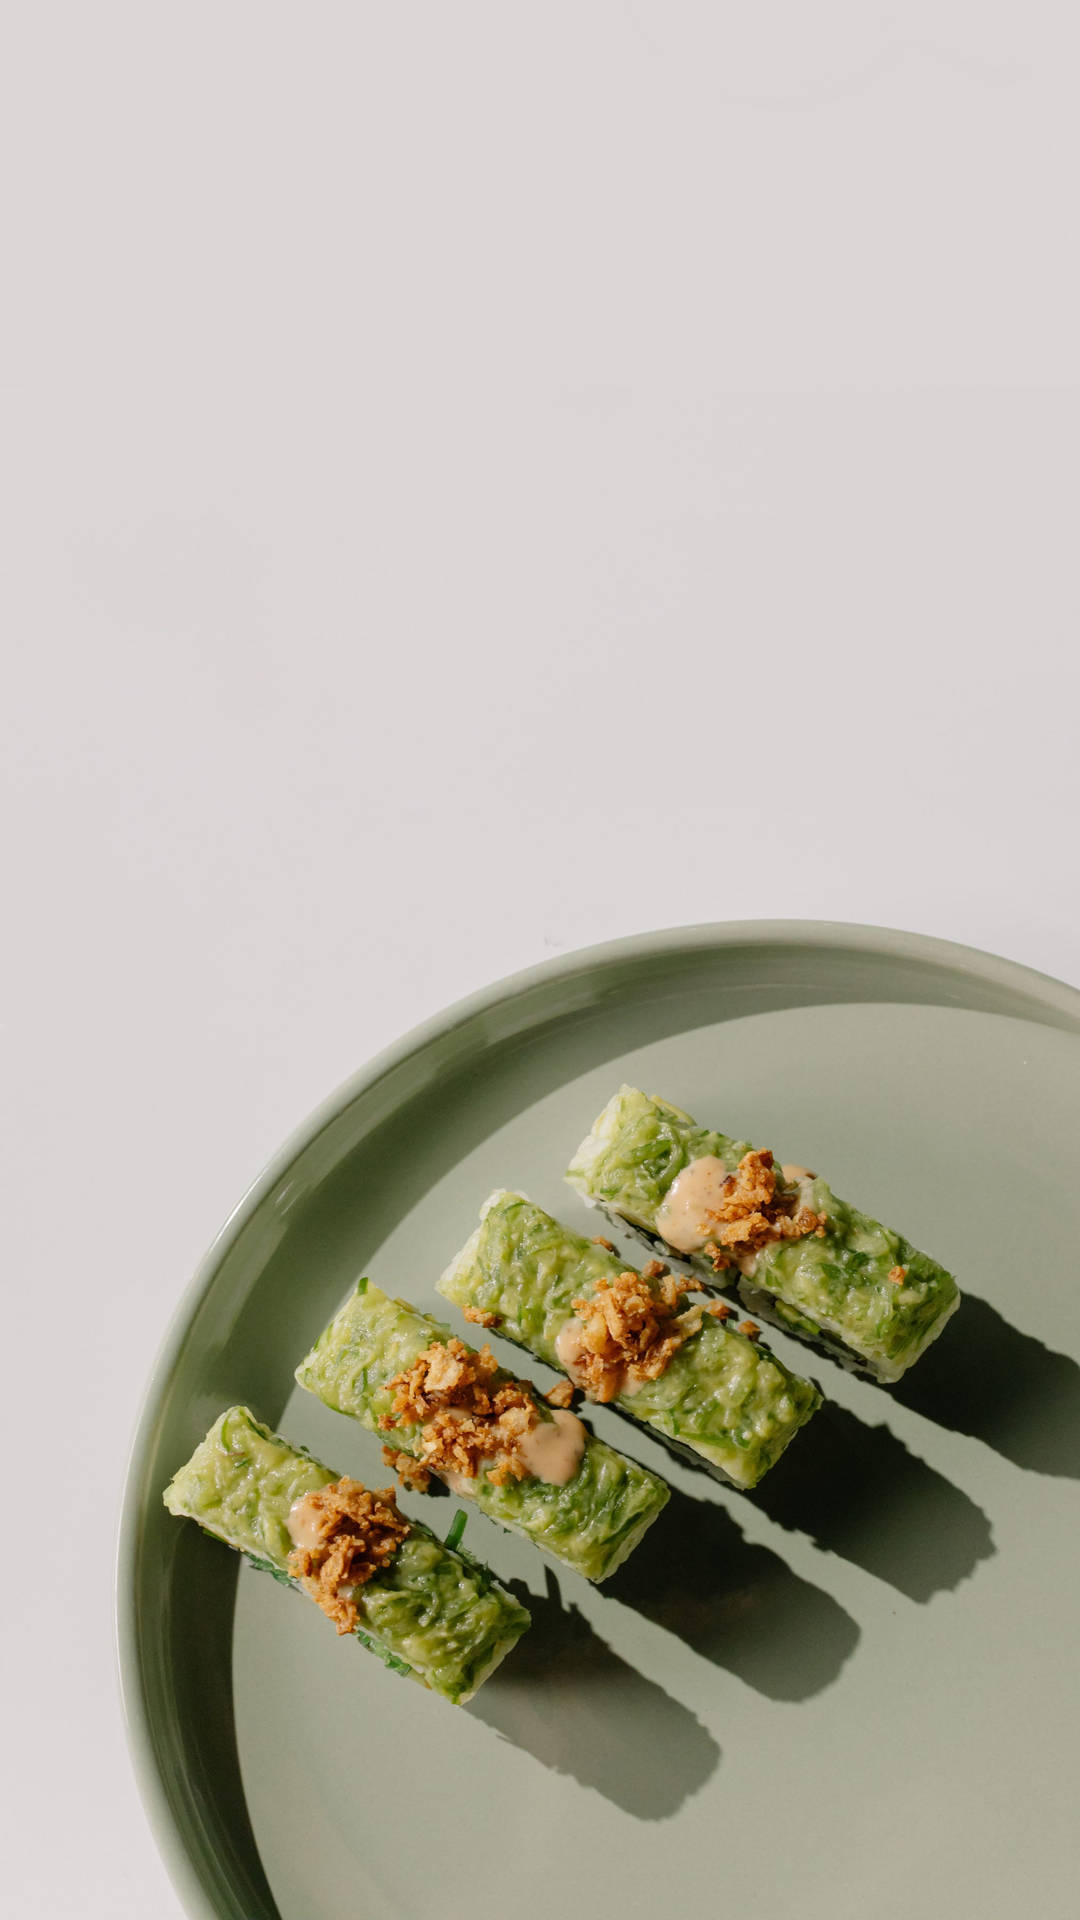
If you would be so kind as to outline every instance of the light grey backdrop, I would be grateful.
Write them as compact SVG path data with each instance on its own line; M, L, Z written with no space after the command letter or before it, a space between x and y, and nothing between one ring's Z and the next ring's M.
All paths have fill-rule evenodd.
M290 1126L371 1052L454 996L543 955L647 925L726 917L801 915L882 921L968 940L1080 980L1076 880L1078 279L1075 240L1077 28L1073 9L1045 4L774 7L691 5L245 5L41 5L7 13L0 64L4 295L0 317L0 617L8 656L5 992L9 1462L50 1484L47 1537L3 1582L11 1910L61 1920L138 1920L176 1913L129 1778L112 1669L109 1570L124 1454L140 1386L178 1293L220 1220Z

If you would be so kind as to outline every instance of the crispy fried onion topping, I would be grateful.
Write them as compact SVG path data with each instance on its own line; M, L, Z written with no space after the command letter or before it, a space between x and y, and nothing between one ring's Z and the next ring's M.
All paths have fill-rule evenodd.
M773 1241L800 1239L812 1233L823 1238L828 1216L797 1205L797 1191L778 1182L772 1151L748 1151L722 1185L719 1205L709 1210L710 1236L703 1249L718 1273Z
M499 1316L473 1305L467 1305L462 1308L463 1317L468 1321L488 1329L496 1328L499 1324Z
M567 1378L556 1382L544 1395L547 1404L553 1408L560 1409L567 1409L571 1407L574 1395L574 1387L572 1381Z
M381 1450L383 1463L396 1474L399 1484L414 1491L422 1493L427 1492L430 1486L431 1474L428 1468L420 1461L406 1452L384 1445Z
M296 1547L289 1556L289 1570L343 1634L354 1631L359 1617L354 1592L386 1567L411 1529L408 1521L399 1513L393 1487L375 1494L353 1479L345 1477L304 1497L306 1530L316 1544Z
M599 1277L594 1295L572 1301L576 1322L572 1374L591 1399L604 1403L637 1384L660 1377L685 1339L701 1327L703 1310L701 1304L680 1312L682 1293L694 1290L694 1283L672 1274L658 1262L651 1262L641 1275L629 1269L612 1278Z
M486 1343L477 1353L453 1336L448 1341L433 1343L391 1381L392 1413L379 1422L387 1432L398 1426L419 1426L419 1456L423 1465L442 1475L455 1474L472 1480L483 1470L491 1483L499 1487L510 1479L524 1479L532 1473L523 1456L522 1441L541 1419L533 1394L523 1383L512 1380L495 1381L499 1366Z

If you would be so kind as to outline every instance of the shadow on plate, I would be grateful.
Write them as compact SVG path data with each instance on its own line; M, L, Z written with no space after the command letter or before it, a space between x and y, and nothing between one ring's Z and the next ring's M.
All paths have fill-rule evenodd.
M989 1519L969 1497L914 1454L886 1426L867 1424L839 1405L826 1401L751 1497L778 1525L809 1535L820 1548L846 1558L918 1602L925 1602L938 1592L955 1588L995 1551Z
M507 1583L532 1614L533 1624L506 1664L489 1680L466 1710L547 1767L591 1787L632 1816L646 1821L668 1818L711 1777L722 1756L714 1738L692 1713L626 1662L601 1640L577 1608L564 1604L554 1574L545 1568L546 1593L539 1596L520 1580Z
M859 1626L835 1599L791 1570L777 1553L748 1541L725 1508L673 1489L669 1504L632 1555L604 1591L678 1636L697 1652L773 1700L800 1701L823 1691L837 1676L859 1640Z
M952 1431L976 1437L1021 1468L1062 1477L1080 1478L1080 1365L1015 1327L984 1300L965 1293L955 1320L963 1343L963 1366L958 1366L953 1328L921 1358L909 1375L887 1391L904 1405Z

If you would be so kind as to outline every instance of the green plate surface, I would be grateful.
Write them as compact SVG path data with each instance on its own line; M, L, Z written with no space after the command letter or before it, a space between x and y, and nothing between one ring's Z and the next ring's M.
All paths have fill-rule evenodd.
M846 926L775 922L662 932L567 957L489 990L413 1034L340 1090L283 1149L225 1226L183 1303L150 1386L130 1465L118 1570L119 1656L133 1751L148 1811L190 1914L290 1920L488 1920L566 1900L597 1915L908 1920L913 1913L1074 1920L1077 1592L1080 1585L1080 993L1008 963L918 936ZM821 1381L829 1402L754 1496L725 1491L606 1409L595 1410L595 1431L668 1477L675 1496L639 1551L609 1585L596 1591L470 1511L466 1543L524 1594L535 1628L469 1708L459 1711L388 1674L303 1603L161 1509L160 1490L223 1405L239 1400L346 1472L383 1484L377 1441L293 1387L292 1370L359 1272L435 1311L434 1282L493 1186L517 1186L573 1223L591 1218L561 1179L572 1150L620 1080L660 1092L710 1124L775 1145L954 1269L966 1299L938 1346L892 1391L852 1378L770 1332L778 1351ZM404 1500L441 1526L452 1502ZM507 1363L551 1379L514 1349Z

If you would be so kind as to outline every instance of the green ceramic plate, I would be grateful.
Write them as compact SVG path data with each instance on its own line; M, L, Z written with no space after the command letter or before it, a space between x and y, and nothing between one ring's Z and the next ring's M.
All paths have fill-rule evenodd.
M196 1916L487 1920L567 1902L602 1915L761 1916L763 1920L1075 1914L1076 1597L1080 1576L1080 1181L1080 993L1017 967L955 946L882 930L783 922L662 932L558 960L465 1002L401 1043L337 1093L286 1146L229 1220L187 1296L151 1383L130 1466L118 1572L119 1649L133 1752L150 1814L186 1908ZM589 1218L560 1178L571 1151L621 1079L659 1090L697 1115L827 1171L835 1186L956 1270L966 1301L942 1340L897 1390L882 1390L811 1360L831 1400L754 1497L725 1492L602 1408L595 1429L671 1479L676 1494L643 1546L609 1586L595 1591L471 1512L466 1542L527 1594L535 1629L468 1710L453 1710L337 1639L321 1616L161 1509L160 1489L225 1402L242 1401L346 1471L382 1483L377 1442L292 1387L292 1368L360 1271L434 1309L433 1282L494 1185L520 1186L571 1221ZM797 1367L808 1355L775 1339Z

